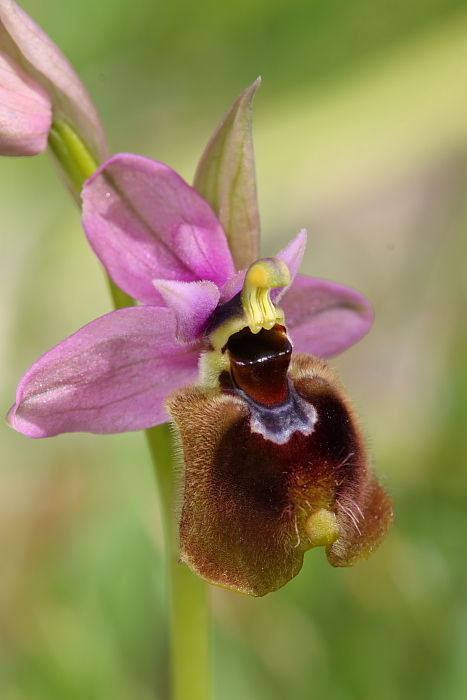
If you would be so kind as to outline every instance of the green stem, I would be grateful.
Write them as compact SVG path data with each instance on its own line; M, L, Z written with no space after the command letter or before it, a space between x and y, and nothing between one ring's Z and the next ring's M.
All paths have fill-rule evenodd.
M155 468L165 528L165 536L168 580L170 595L170 628L171 670L174 700L208 700L211 696L210 651L210 626L207 588L206 584L192 573L186 565L179 563L178 545L174 514L175 506L175 479L173 438L168 423L147 430L146 433Z
M173 439L168 424L162 424L146 431L150 451L154 466L160 499L165 538L170 601L170 634L171 656L172 700L207 700L211 697L210 650L210 628L207 589L206 584L195 576L186 565L179 564L178 546L175 522L175 480ZM95 171L98 165L84 143L75 131L65 121L55 120L49 133L49 146L55 161L64 175L71 193L77 204L81 205L81 190L84 183ZM108 278L115 309L131 306L136 302L120 289Z
M55 159L65 175L72 194L75 199L80 205L80 196L83 183L87 179L94 173L98 166L96 161L84 143L75 131L64 120L54 120L49 133L48 144Z

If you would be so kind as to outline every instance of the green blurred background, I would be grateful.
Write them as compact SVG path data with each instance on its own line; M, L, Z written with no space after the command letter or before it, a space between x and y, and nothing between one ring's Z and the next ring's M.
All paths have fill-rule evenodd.
M371 335L334 362L355 401L371 441L375 463L395 502L397 523L373 559L345 571L329 568L321 549L308 553L302 573L279 592L258 600L212 588L215 632L216 700L464 700L467 696L467 256L467 0L245 0L223 3L213 0L24 0L23 6L67 54L96 100L113 150L137 152L166 162L191 181L198 157L222 115L239 92L261 74L264 82L255 100L254 127L264 254L274 254L304 226L311 234L302 272L352 285L373 301L377 316ZM168 692L163 542L151 467L143 435L95 436L80 434L34 442L0 425L0 697L4 700L166 700ZM45 156L27 160L0 160L1 235L0 240L0 404L6 414L20 376L38 356L88 321L112 309L103 273L84 238L76 210Z

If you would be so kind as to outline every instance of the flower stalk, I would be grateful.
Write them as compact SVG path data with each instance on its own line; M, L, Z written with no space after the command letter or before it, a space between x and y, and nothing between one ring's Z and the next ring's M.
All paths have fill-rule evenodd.
M173 700L208 700L211 696L211 630L207 587L206 583L193 574L187 566L181 564L179 560L177 532L173 515L175 507L175 478L173 439L168 423L145 430L155 470L164 527L169 598L171 669Z
M49 133L48 144L53 155L61 166L68 179L72 189L72 193L75 198L80 204L80 196L82 187L84 183L97 169L98 165L82 140L78 135L74 129L63 120L58 119L53 121Z

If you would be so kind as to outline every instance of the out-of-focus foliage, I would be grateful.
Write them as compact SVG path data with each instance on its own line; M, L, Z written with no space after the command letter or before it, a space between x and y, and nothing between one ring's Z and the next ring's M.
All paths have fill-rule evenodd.
M212 590L215 616L216 700L313 698L319 700L462 700L467 696L465 652L467 641L467 391L466 314L467 280L467 2L459 0L380 0L200 2L29 0L23 6L68 55L93 94L115 150L135 151L165 161L190 180L204 145L233 98L261 72L264 82L255 100L254 123L264 254L272 254L304 225L311 235L303 272L355 286L376 304L376 326L367 338L335 362L364 419L377 466L395 499L396 525L373 559L348 570L332 570L321 551L309 552L302 574L278 592L256 601L227 591ZM150 463L141 434L104 437L73 435L35 442L0 426L0 697L4 700L165 699L167 695L163 546ZM12 401L17 380L39 354L111 307L103 275L84 238L74 206L45 158L0 161L0 403L5 414Z

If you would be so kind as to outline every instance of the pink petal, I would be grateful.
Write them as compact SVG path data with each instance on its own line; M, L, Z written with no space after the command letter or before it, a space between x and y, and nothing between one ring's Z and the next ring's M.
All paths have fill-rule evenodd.
M276 256L285 262L289 270L292 280L295 278L301 263L305 249L307 240L307 233L305 229L302 229L292 241L281 251Z
M242 290L245 277L247 270L242 270L231 277L222 287L220 291L220 302L223 303L230 300L238 293Z
M323 358L328 358L339 354L362 338L370 329L373 319L373 311L369 302L361 295L350 288L324 280L310 278L298 275L282 300L281 306L285 313L286 324L294 345L294 352L301 352L316 355Z
M175 322L172 312L165 308L143 306L127 308L115 311L92 322L42 356L25 374L18 387L16 403L8 415L8 422L12 427L30 437L50 437L61 433L83 431L105 434L144 429L169 420L162 403L168 392L196 380L199 348L184 349L174 341Z
M120 154L111 159L88 180L83 189L83 224L91 245L115 283L134 298L149 304L159 304L161 298L152 283L153 279L170 279L188 282L208 279L220 287L234 272L233 263L224 233L215 215L202 197L168 166L144 157L127 154Z
M302 229L296 237L280 252L275 256L284 261L289 269L291 282L288 286L276 289L271 291L271 298L276 304L289 289L292 285L301 263L305 249L307 240L307 233L305 229Z
M306 244L307 235L304 228L298 235L280 252L276 256L285 262L289 269L292 282L298 270L302 259ZM246 270L242 270L230 278L223 286L221 290L221 304L233 298L236 294L242 290L243 285L246 273ZM271 295L273 301L277 302L290 287L272 290Z
M30 77L12 58L0 51L0 155L11 156L24 156L37 155L45 150L52 119L51 102L44 88Z
M154 285L163 298L166 304L174 313L177 325L176 336L177 340L182 343L191 343L200 338L206 329L211 315L217 306L219 299L219 289L214 283L207 281L194 282L190 283L166 280L154 280Z
M69 62L58 48L31 18L12 0L0 0L0 45L5 52L21 63L27 73L44 87L52 101L54 118L64 120L77 132L87 145L97 162L101 162L109 155L103 130L96 110L86 90Z

